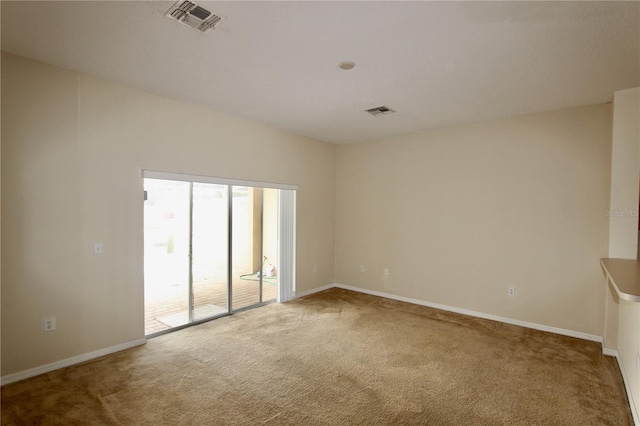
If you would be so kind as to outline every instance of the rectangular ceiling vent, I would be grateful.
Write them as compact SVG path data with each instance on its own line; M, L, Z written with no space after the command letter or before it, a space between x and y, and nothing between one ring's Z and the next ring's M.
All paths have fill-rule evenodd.
M380 106L378 107L377 107L365 110L365 111L374 116L378 116L395 113L395 111L385 106Z
M186 0L180 0L173 5L165 14L165 16L171 19L176 20L194 29L203 33L207 33L213 29L216 25L222 21L221 17L214 14L193 2Z

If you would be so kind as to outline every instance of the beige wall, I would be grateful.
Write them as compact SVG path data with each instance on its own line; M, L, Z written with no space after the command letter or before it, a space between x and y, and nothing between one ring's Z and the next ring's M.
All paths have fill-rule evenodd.
M2 267L2 376L137 339L143 336L143 213L141 169L145 169L300 185L297 198L297 287L300 292L333 282L335 146L122 86L5 54L2 58ZM57 317L57 331L43 334L41 321L49 315ZM93 256L93 242L104 242L104 255ZM318 273L313 273L313 264L319 265Z
M604 290L599 259L607 255L609 223L604 211L609 207L611 144L611 105L598 105L436 130L383 140L339 146L337 151L336 212L336 278L339 283L479 312L601 336L603 331ZM518 297L514 299L507 298L507 286L517 286ZM389 277L383 276L383 268L389 268ZM359 273L359 265L365 265L365 273Z
M613 147L611 189L611 210L622 212L621 216L613 215L610 219L611 235L609 245L609 257L637 259L637 247L635 243L637 237L638 217L626 212L638 212L638 200L640 172L640 88L635 88L614 93L613 120ZM640 411L640 372L636 365L636 358L640 353L640 304L618 299L610 286L606 299L605 346L618 351L636 409Z
M637 259L638 235L638 219L640 164L640 143L638 139L638 126L640 111L638 104L638 89L631 89L614 93L612 144L612 171L611 178L610 227L609 256L614 258Z

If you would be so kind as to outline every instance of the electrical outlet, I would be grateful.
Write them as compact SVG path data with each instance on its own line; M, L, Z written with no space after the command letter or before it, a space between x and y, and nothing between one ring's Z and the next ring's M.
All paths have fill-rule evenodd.
M360 273L361 273L365 272L365 268L364 265L360 265L359 268Z
M508 288L508 297L511 298L515 298L517 297L517 293L516 288L517 287L511 286L509 287Z
M46 332L52 331L56 330L56 320L55 316L50 318L45 318L43 321L43 331Z

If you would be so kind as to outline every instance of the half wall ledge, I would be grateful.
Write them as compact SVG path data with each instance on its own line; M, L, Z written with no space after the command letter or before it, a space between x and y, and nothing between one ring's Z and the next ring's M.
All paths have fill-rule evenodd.
M600 262L608 281L611 283L617 294L620 299L632 302L640 303L640 261L632 259L602 258Z

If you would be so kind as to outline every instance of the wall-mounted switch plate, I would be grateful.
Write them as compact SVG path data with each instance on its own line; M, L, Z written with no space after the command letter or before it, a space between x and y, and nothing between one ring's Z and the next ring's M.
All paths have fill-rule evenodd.
M99 242L94 244L94 255L99 255L103 254L103 244Z

